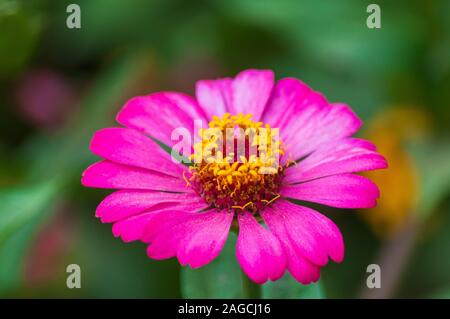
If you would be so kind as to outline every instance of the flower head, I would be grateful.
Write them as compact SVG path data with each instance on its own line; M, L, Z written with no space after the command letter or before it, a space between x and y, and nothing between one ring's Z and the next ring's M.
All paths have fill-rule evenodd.
M82 182L84 186L119 189L101 201L95 214L104 222L113 223L113 234L127 242L137 240L148 243L147 252L150 258L161 259L177 257L181 264L195 268L203 266L219 255L233 224L238 229L237 258L244 272L256 283L279 279L287 269L296 280L304 284L318 281L321 268L331 259L337 262L343 261L344 251L343 238L337 226L329 219L313 209L291 203L294 199L342 208L373 208L379 195L378 188L367 178L353 173L387 167L387 163L370 142L351 137L361 127L361 122L347 105L329 103L322 94L314 91L301 81L293 78L282 79L275 83L273 72L266 70L245 70L233 78L198 81L196 87L196 99L180 93L162 92L134 98L127 102L118 115L116 120L125 127L102 129L95 134L91 143L91 151L105 159L87 168L83 175ZM190 161L188 165L174 161L170 154L161 148L160 144L165 144ZM185 136L186 131L194 136L194 142L179 147L180 140L173 137ZM195 121L208 124L206 128L197 128Z

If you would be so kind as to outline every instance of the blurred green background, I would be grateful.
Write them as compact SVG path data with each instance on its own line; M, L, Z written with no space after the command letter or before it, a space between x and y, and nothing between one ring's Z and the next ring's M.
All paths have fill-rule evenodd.
M378 209L358 212L322 208L341 228L346 242L346 259L341 265L331 264L323 269L320 283L306 288L292 282L288 276L278 283L266 285L263 296L287 298L323 297L327 298L398 297L450 298L450 1L377 1L381 8L382 29L369 29L366 25L368 1L258 0L189 1L175 0L79 0L75 1L27 0L0 0L0 297L91 297L95 298L236 297L240 296L240 282L231 240L220 260L200 271L181 270L174 260L156 262L146 258L145 245L138 243L125 244L112 236L110 225L102 224L94 216L95 207L108 192L82 188L80 184L81 171L97 159L87 149L94 130L114 125L114 116L128 98L160 90L176 90L194 94L195 80L231 76L246 68L271 68L278 78L294 75L325 94L329 100L348 103L366 123L360 136L372 139L392 165L383 175L373 176L383 192ZM367 264L381 263L383 289L365 290ZM82 289L66 289L66 265L78 263L82 270ZM72 2L81 7L81 29L68 29L66 8Z

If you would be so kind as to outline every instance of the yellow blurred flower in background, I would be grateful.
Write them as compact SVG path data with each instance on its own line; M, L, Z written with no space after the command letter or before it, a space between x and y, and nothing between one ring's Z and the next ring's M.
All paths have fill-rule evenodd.
M377 207L361 214L369 223L377 235L384 238L392 236L403 228L417 207L419 195L419 173L417 167L407 149L407 145L418 141L430 131L430 120L426 113L417 107L394 107L387 109L369 122L368 128L364 133L364 138L371 140L377 147L378 151L386 157L390 166L384 170L369 172L364 174L379 186L381 194Z

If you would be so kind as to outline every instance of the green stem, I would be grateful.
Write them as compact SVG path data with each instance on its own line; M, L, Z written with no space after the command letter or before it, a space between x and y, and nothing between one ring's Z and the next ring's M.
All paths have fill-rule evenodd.
M244 297L248 299L261 299L261 286L255 283L250 279L243 273L242 274L242 281L243 287Z

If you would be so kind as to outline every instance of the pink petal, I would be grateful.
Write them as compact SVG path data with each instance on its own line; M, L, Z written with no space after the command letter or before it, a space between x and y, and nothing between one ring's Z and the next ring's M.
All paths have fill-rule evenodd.
M193 192L185 193L174 193L140 190L121 190L113 193L106 197L98 206L96 212L96 216L100 218L103 223L116 222L123 219L136 215L145 211L147 212L164 208L168 208L193 211L198 211L204 209L208 206L203 199Z
M84 171L81 182L83 186L101 188L124 189L141 189L165 191L178 192L186 192L186 183L181 177L177 178L156 172L144 169L114 163L105 160L93 164Z
M246 275L255 282L259 284L264 284L268 279L275 281L283 276L286 266L286 256L277 238L269 231L259 224L251 214L247 213L238 216L239 226L239 233L237 241L237 248L236 252L238 261Z
M199 104L196 99L188 95L183 93L166 91L166 92L161 93L170 100L182 110L193 120L202 120L206 126L208 122L208 119L204 110Z
M341 104L329 104L323 95L310 89L307 85L296 79L287 78L279 81L275 87L273 96L267 107L262 120L280 129L280 137L293 160L296 160L314 151L320 144L350 136L356 132L361 125L361 121L347 105Z
M282 219L275 215L277 212L268 206L261 214L265 222L268 226L270 230L279 240L285 252L287 260L287 269L296 280L305 285L317 281L320 277L320 269L321 267L313 263L303 256L300 249L296 249L297 244L291 240L288 230L290 228L284 224Z
M119 237L125 242L130 242L135 241L141 239L148 224L156 214L162 211L158 209L155 210L127 218L119 221L113 224L112 230L114 237Z
M291 245L304 257L316 265L323 266L327 264L329 253L326 245L333 240L326 237L334 235L331 231L328 226L306 208L300 207L300 209L295 208L291 208L288 204L284 205L280 203L269 216L263 215L264 219L268 224L272 231L279 237L284 236L290 240ZM276 229L272 230L273 226Z
M258 70L250 69L241 72L235 77L232 83L232 103L230 106L229 110L232 115L235 115L240 113L253 115L252 120L259 121L269 99L274 85L274 73L270 70Z
M115 237L120 237L125 242L129 242L143 239L146 229L150 221L159 213L164 213L168 211L179 210L186 212L194 213L206 208L205 202L196 194L182 194L166 193L167 197L159 193L161 203L156 202L156 196L147 196L154 193L145 192L146 194L135 191L119 191L111 195L119 194L108 203L115 204L112 202L119 199L118 206L109 206L108 214L116 212L120 214L115 216L111 215L110 218L115 220L112 230ZM124 192L127 192L126 196L124 198ZM119 212L119 208L124 208ZM145 206L149 206L147 209Z
M362 176L351 174L339 174L309 181L303 183L284 186L281 191L282 196L326 205L341 208L371 208L376 206L376 201L379 197L379 191L376 185L367 178Z
M293 204L283 200L276 202L273 208L266 208L261 214L264 220L274 234L280 241L287 255L288 261L288 268L292 275L299 281L303 283L308 283L317 281L320 275L320 267L325 265L328 261L328 257L337 262L342 262L344 255L344 247L342 235L337 227L333 222L323 215L311 209Z
M157 93L146 96L136 97L128 101L117 116L117 121L124 126L142 131L165 144L171 146L180 141L172 141L171 136L175 129L185 128L193 138L194 126L194 120L202 120L205 126L206 120L202 111L197 104L189 104L187 99L175 93L166 93ZM191 150L184 150L183 155L188 156L191 154Z
M196 83L196 95L198 102L203 109L206 114L208 119L211 120L214 115L221 117L224 113L228 112L229 106L231 105L232 93L232 87L231 89L232 79L230 78L222 78L224 79L210 80L201 80Z
M181 210L167 210L166 214L160 214L157 218L154 223L148 225L142 238L142 241L149 244L153 242L153 241L159 233L164 232L170 229L179 224L182 224L189 220L193 215ZM173 233L174 237L178 234L174 234ZM170 256L169 256L165 258L170 258Z
M345 173L351 173L386 168L387 164L386 160L379 154L375 151L375 147L370 142L353 138L345 138L347 139L330 142L323 144L313 153L305 159L286 170L286 175L283 182L288 183L296 183L322 177Z
M284 200L275 202L274 208L284 220L285 226L290 225L289 233L291 234L290 238L298 243L305 244L307 240L305 236L307 232L311 233L311 243L315 242L316 246L316 251L322 249L334 262L342 262L344 255L344 244L342 234L336 225L328 218L324 215L314 210L307 207L297 205ZM305 247L303 247L302 252L303 255L308 258ZM310 260L314 262L311 258Z
M262 119L263 123L270 123L272 127L279 128L284 127L287 122L291 120L292 116L298 116L304 101L309 99L310 102L314 99L317 103L311 103L316 105L320 108L326 105L327 103L326 99L319 93L313 92L311 88L300 80L293 78L284 78L277 82L274 87L272 96L263 114Z
M224 245L233 219L233 214L224 211L220 212L214 210L202 213L194 213L175 211L168 211L160 213L154 217L147 227L145 233L143 240L150 243L147 252L150 257L156 259L164 259L176 256L182 266L188 265L192 268L197 268L207 264L217 257Z
M299 282L305 285L316 282L320 279L320 273L321 267L311 262L306 258L301 255L301 253L297 252L291 245L287 244L284 247L288 262L287 268L290 274Z
M90 148L93 153L108 160L121 164L152 170L177 177L182 176L183 166L173 162L170 155L166 152L155 142L150 138L132 129L124 128L106 128L96 132L90 144Z

